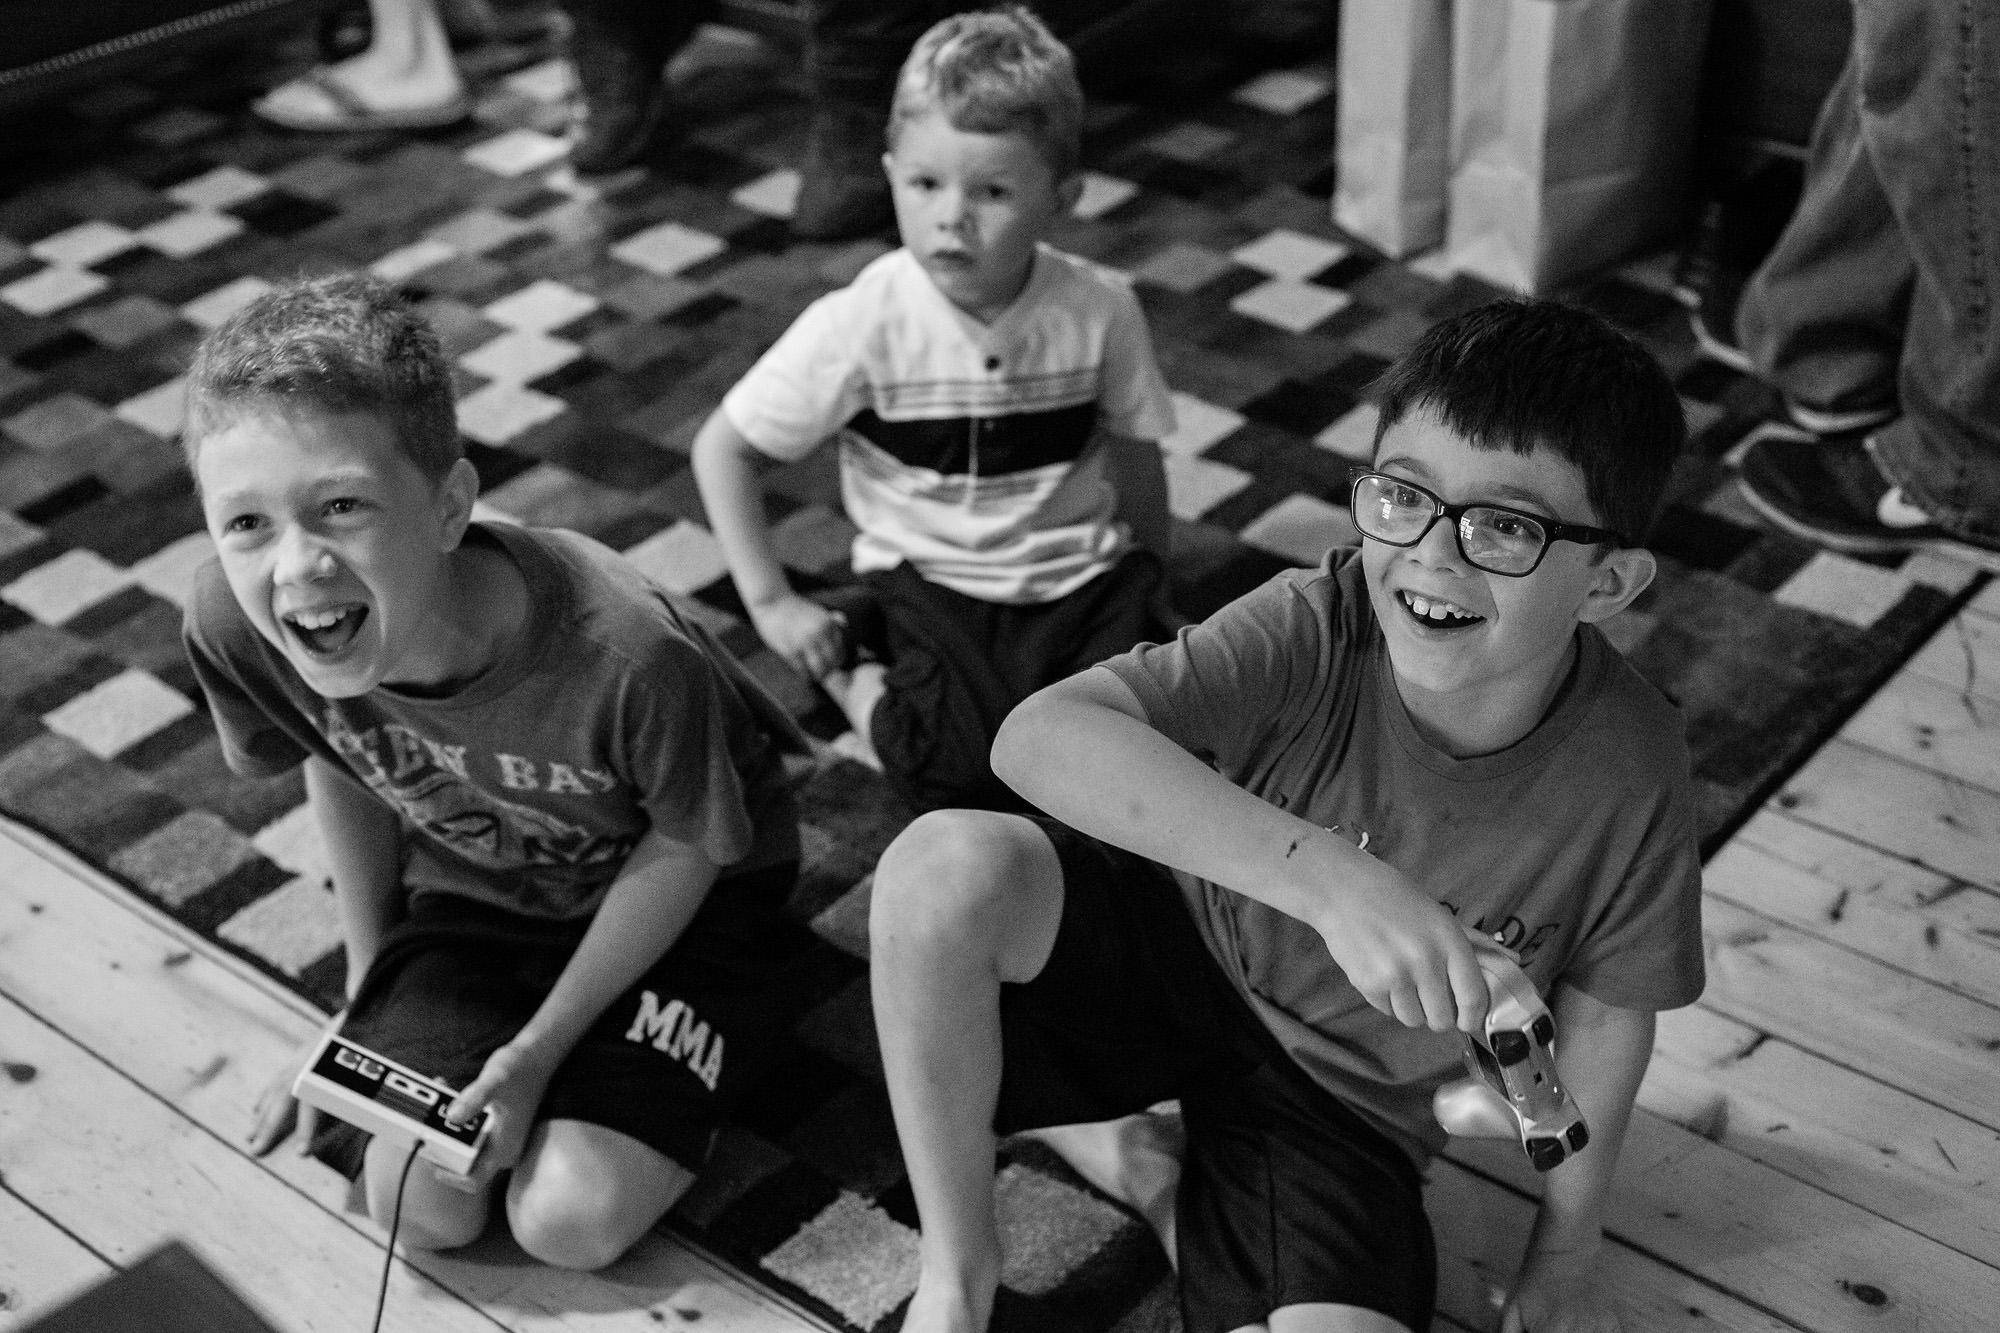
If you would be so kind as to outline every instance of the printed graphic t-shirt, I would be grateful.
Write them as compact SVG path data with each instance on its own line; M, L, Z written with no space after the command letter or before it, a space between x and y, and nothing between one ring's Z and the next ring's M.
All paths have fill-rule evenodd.
M593 912L632 849L649 829L698 848L728 875L796 858L799 849L794 812L782 778L780 749L803 743L788 716L701 626L680 616L662 593L615 553L580 534L475 523L465 540L498 548L515 562L527 583L529 610L519 642L499 661L449 696L418 698L386 687L338 701L315 694L240 611L217 560L200 569L185 617L184 641L233 771L258 778L288 771L311 755L346 770L400 816L406 828L405 886L410 893L451 892L530 916L573 920Z
M1282 573L1168 644L1142 646L1105 664L1134 691L1152 725L1242 788L1321 827L1331 827L1407 875L1466 922L1520 951L1524 969L1544 997L1561 980L1610 1005L1643 1011L1690 1004L1701 992L1700 875L1687 751L1676 711L1590 626L1581 626L1575 674L1551 713L1524 739L1496 754L1456 759L1424 741L1404 709L1367 593L1358 550L1334 550L1318 569ZM1425 1163L1446 1140L1430 1111L1434 1089L1465 1072L1456 1035L1408 1028L1369 1006L1334 963L1312 927L1235 892L1177 871L1189 909L1215 958L1272 1032L1306 1071Z

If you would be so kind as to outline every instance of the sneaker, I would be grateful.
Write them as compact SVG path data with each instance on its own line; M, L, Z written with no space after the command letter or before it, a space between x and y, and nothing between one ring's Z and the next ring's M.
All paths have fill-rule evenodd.
M664 78L664 64L672 48L656 34L627 31L619 26L593 20L572 23L568 53L575 73L577 117L570 134L570 164L577 173L598 174L617 171L638 161L652 145L667 110L668 91Z
M1767 437L1753 442L1741 455L1739 485L1750 504L1781 529L1833 550L1855 554L1885 554L1929 550L1963 559L2000 573L2000 544L1950 532L1913 503L1879 471L1872 455L1872 440L1852 436L1836 441L1801 441Z
M1689 242L1680 257L1673 280L1673 297L1692 310L1719 280L1733 283L1738 290L1774 247L1795 210L1805 182L1803 164L1790 158L1768 157L1739 179L1716 184L1701 210Z
M1700 301L1690 308L1689 324L1701 354L1744 375L1761 378L1735 333L1735 317L1743 289L1742 281L1714 274ZM1846 409L1817 407L1779 391L1784 413L1791 423L1813 436L1831 437L1870 430L1893 421L1899 413L1893 402Z
M1889 423L1897 417L1899 411L1892 403L1844 410L1813 407L1784 394L1783 400L1786 413L1792 421L1805 430L1817 436L1828 437L1864 432Z
M1690 327L1699 350L1704 356L1744 375L1756 377L1757 371L1737 338L1733 325L1744 284L1743 277L1717 270L1709 274L1689 312Z

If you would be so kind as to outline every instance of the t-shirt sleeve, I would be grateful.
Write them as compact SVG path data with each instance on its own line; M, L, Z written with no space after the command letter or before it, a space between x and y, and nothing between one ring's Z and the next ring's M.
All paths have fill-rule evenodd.
M624 766L641 792L641 803L656 833L698 848L718 867L729 867L752 851L754 823L745 781L732 745L750 743L758 734L745 703L695 642L677 637L663 641L652 662L635 671L626 684L629 702L621 732L625 747Z
M1131 288L1121 284L1114 289L1113 313L1106 337L1099 394L1100 422L1105 430L1135 439L1160 441L1173 432L1176 423L1171 394L1156 361L1147 321Z
M1319 571L1289 571L1279 574L1164 644L1145 644L1103 663L1135 693L1151 726L1234 781L1256 754L1267 752L1269 735L1290 735L1305 721L1316 673L1311 666L1328 648L1329 622L1301 580L1323 580Z
M248 625L229 590L218 563L211 562L198 571L183 619L183 648L206 699L227 764L236 774L256 778L275 776L300 765L312 752L277 719L272 707L286 708L281 691L254 668L255 629Z
M807 456L866 404L860 357L862 338L857 308L860 298L849 289L824 295L807 308L723 398L722 410L727 420L761 452L791 462Z
M1705 983L1701 914L1701 864L1690 812L1691 797L1684 782L1675 782L1668 801L1617 886L1587 924L1578 948L1562 971L1564 979L1604 1003L1623 1008L1654 1011L1681 1007L1699 998Z

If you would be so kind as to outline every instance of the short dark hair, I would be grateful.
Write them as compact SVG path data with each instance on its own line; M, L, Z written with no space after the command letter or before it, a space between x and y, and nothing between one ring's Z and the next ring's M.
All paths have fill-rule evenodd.
M1479 307L1433 325L1377 382L1376 451L1388 429L1414 410L1430 410L1451 430L1478 448L1528 453L1545 446L1577 468L1600 523L1633 543L1643 543L1664 502L1675 464L1687 438L1680 400L1658 363L1642 347L1592 312L1551 300L1503 300Z
M1015 4L950 16L937 23L919 38L900 70L893 95L887 139L893 149L907 121L935 110L960 132L990 134L1019 133L1031 140L1059 183L1076 172L1080 159L1084 101L1071 51L1024 5Z
M192 469L202 439L256 405L379 414L390 423L402 454L434 483L443 479L464 454L457 430L450 367L430 323L390 284L363 274L345 273L288 282L256 297L205 337L195 353L188 383L183 450Z

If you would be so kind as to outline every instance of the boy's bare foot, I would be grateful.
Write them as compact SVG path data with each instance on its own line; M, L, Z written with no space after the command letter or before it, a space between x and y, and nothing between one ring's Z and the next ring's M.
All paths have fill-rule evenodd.
M871 743L857 732L851 729L842 733L827 744L833 753L881 772L882 764Z
M880 771L881 764L873 749L871 738L872 713L886 691L886 666L879 662L863 661L848 669L838 669L827 672L818 682L843 713L852 729L858 749L855 756Z
M1172 1266L1177 1270L1175 1207L1187 1134L1177 1107L1149 1111L1109 1122L1051 1127L1024 1132L1020 1137L1035 1139L1051 1149L1089 1184L1138 1213L1156 1233Z
M978 1294L961 1284L932 1277L927 1271L920 1278L901 1327L903 1333L985 1333L991 1318L994 1284L986 1284L983 1295Z

